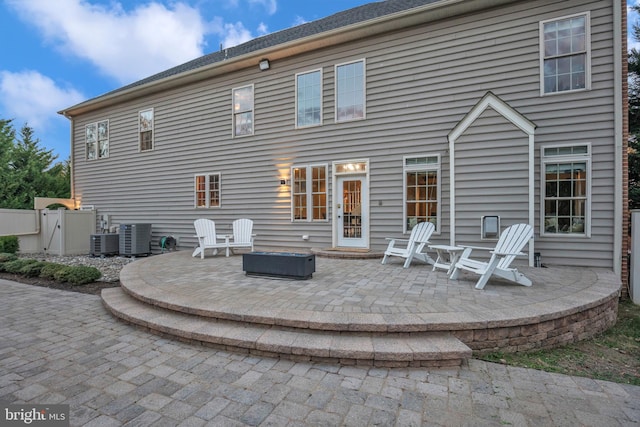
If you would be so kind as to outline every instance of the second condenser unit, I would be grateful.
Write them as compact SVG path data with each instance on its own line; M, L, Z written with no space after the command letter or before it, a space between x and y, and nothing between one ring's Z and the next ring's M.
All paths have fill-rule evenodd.
M136 223L134 224L121 224L119 230L119 252L121 256L128 256L147 255L151 254L151 233L152 225L147 223Z

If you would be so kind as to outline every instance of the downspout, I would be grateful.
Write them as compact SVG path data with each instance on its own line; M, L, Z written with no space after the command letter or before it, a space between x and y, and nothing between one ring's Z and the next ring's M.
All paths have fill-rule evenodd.
M74 121L73 117L69 115L65 112L60 113L69 120L70 124L70 153L69 157L70 165L70 197L74 202L74 208L77 208L75 197L74 160L74 125Z
M623 152L623 106L622 61L622 27L622 1L612 0L613 10L614 47L613 51L614 55L614 125L615 132L614 139L615 146L614 189L614 234L613 257L613 266L614 272L617 276L621 276L622 268L623 217L623 215L626 211L623 205L623 156L627 154Z

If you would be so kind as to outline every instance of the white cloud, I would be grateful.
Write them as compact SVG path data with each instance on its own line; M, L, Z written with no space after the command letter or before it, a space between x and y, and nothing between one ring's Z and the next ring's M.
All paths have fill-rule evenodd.
M85 59L92 63L104 74L115 78L121 83L127 83L171 67L202 55L206 26L198 10L178 1L169 8L157 2L144 3L129 11L124 11L121 5L115 2L108 7L90 4L81 0L60 0L52 1L30 0L10 0L9 3L20 13L24 20L28 21L38 28L45 36L48 42L54 44L65 53Z
M253 38L250 31L245 28L241 22L238 22L234 24L224 24L224 37L222 43L224 48L235 46L250 40Z
M296 16L294 20L293 26L296 26L304 24L308 22L308 21L301 16Z
M6 71L0 71L0 100L4 117L15 119L15 124L18 129L26 123L40 133L52 128L62 122L67 122L64 118L56 113L58 111L69 105L76 104L87 98L76 90L59 86L50 78L35 71L29 70L15 73Z
M261 22L258 27L257 30L259 35L261 35L261 36L269 33L269 31L267 26L265 23Z

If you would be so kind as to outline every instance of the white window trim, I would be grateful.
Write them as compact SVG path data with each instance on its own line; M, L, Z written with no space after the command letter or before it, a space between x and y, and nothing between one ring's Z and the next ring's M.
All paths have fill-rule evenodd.
M334 65L334 123L345 123L362 120L366 120L366 103L367 98L366 89L367 75L366 58L362 58L360 59L351 61L337 64ZM342 120L338 120L338 67L357 63L362 61L363 67L363 85L362 89L363 93L363 117L359 118L350 119Z
M138 112L138 152L150 152L155 150L155 112L153 107L151 108L143 109ZM140 127L140 117L142 113L149 112L147 111L151 111L153 119L153 123L151 129L152 134L151 145L151 149L142 150L142 140L141 135L142 131Z
M253 136L255 133L255 84L246 84L248 85L239 86L231 89L231 110L232 134L232 138L239 138ZM236 135L236 125L235 118L236 114L234 109L235 93L236 90L247 88L250 87L252 92L252 101L251 105L252 121L252 129L251 133L240 135Z
M290 193L291 217L291 222L329 222L329 211L328 207L329 199L329 189L328 164L324 163L316 164L292 165L290 171L290 181L291 189ZM312 169L315 168L325 168L325 210L328 216L324 219L313 219L313 214ZM307 219L295 219L294 210L294 193L293 189L294 183L294 176L293 169L301 169L303 168L307 169L306 192Z
M589 90L591 89L591 34L590 11L583 12L541 21L539 23L539 62L540 96L552 96ZM577 17L579 16L585 16L585 28L586 32L585 37L585 51L586 55L585 64L585 88L545 93L544 88L544 24L551 22Z
M403 192L403 215L402 219L403 225L403 233L406 234L411 233L407 226L407 196L406 173L416 171L436 171L438 175L437 192L438 203L437 210L437 222L434 234L441 234L442 213L441 215L442 205L441 189L442 187L441 159L440 154L431 153L429 154L425 154L409 155L403 156L402 162L403 162L402 182ZM436 157L438 161L437 164L413 165L406 165L407 159L418 158L421 157Z
M199 209L214 209L222 207L222 186L221 173L200 173L194 174L193 184L194 198L194 208ZM206 206L197 206L197 197L196 184L198 176L206 176ZM210 182L210 176L217 176L219 185L219 202L217 206L211 206L209 186Z
M84 136L85 140L85 161L94 161L102 159L106 159L110 157L111 148L110 127L110 122L108 118L103 120L99 120L89 123L85 124L85 132ZM109 142L109 151L107 156L100 156L100 147L98 135L98 124L102 122L107 122L107 131L108 135L107 139ZM96 125L96 157L92 159L88 159L88 144L86 140L86 128L91 125Z
M591 237L591 215L592 185L592 150L590 141L582 143L548 144L540 146L541 173L540 184L540 216L539 220L540 236L546 238L560 238L564 239L569 238L573 238L582 239ZM545 232L545 210L546 188L546 170L545 166L548 160L549 163L568 162L585 162L587 175L586 184L585 219L584 234L574 233L549 233ZM552 148L574 147L577 146L586 146L588 151L586 154L572 154L566 155L544 156L545 149Z
M295 74L295 129L302 129L319 126L323 126L323 92L324 88L323 81L323 68L318 68L320 69L316 69L298 73ZM298 77L302 75L314 73L319 71L320 75L320 122L315 124L307 125L302 126L298 124Z

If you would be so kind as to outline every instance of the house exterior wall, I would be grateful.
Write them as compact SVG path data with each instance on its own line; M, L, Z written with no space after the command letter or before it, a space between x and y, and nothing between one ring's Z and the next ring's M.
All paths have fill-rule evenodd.
M535 247L545 263L612 268L614 261L614 49L612 1L543 0L534 2L524 1L470 15L455 17L312 51L272 62L270 70L261 72L256 66L145 96L73 118L74 196L84 204L94 205L100 214L109 214L112 223L152 222L155 243L160 236L176 235L181 246L195 246L193 220L200 217L213 218L222 233L238 217L253 218L257 246L282 247L327 247L333 244L333 214L337 201L330 198L333 189L329 187L329 221L291 222L291 186L280 186L280 178L289 178L291 165L328 164L331 177L331 162L366 158L369 162L370 248L380 250L386 246L385 238L403 234L403 156L440 155L441 208L440 231L433 236L433 243L448 243L450 219L448 134L486 92L491 91L535 124ZM556 236L540 238L540 148L541 144L591 143L592 150L591 237ZM540 97L539 21L590 11L591 31L591 89ZM526 184L526 159L519 147L526 147L526 136L490 112L469 130L480 134L488 152L501 156L495 163L475 161L490 168L504 163L522 166L522 175L515 168L492 177L474 167L458 173L469 182L488 179L487 184L516 172L517 187ZM361 59L366 60L366 120L335 123L334 65ZM322 68L323 93L323 126L295 129L295 73ZM254 136L232 137L232 88L254 84ZM196 174L221 173L221 207L202 209L194 208L194 178ZM85 161L85 125L108 118L110 131L109 158ZM470 206L469 214L458 219L457 227L470 237L479 233L483 188L478 184L478 191L467 200L456 198L456 203ZM138 111L154 108L154 151L138 152ZM502 227L527 218L525 206L504 214ZM494 120L498 138L492 138L481 128ZM497 186L487 185L490 196L499 197ZM519 204L527 195L512 193L514 202ZM468 152L468 159L489 157Z

